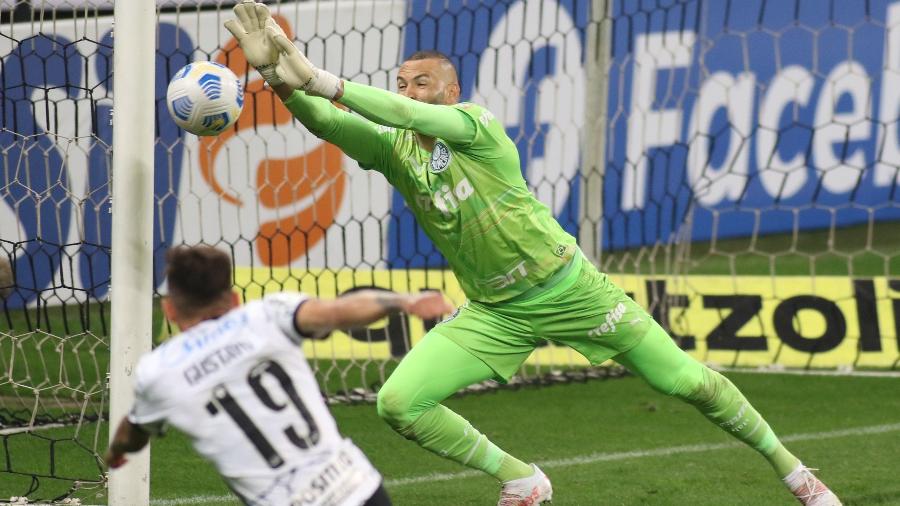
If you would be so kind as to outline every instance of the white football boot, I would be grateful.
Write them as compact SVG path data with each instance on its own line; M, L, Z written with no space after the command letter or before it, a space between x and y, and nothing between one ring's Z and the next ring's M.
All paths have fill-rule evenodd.
M552 500L552 486L550 481L544 473L535 465L531 464L534 472L531 476L519 479L504 482L502 487L498 506L536 506Z
M808 468L801 463L783 480L799 502L806 506L842 506L842 504L836 495L820 480L812 473L813 469Z

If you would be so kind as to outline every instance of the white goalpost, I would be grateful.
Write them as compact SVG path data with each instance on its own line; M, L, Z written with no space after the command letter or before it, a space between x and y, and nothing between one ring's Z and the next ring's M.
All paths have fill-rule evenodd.
M140 356L150 350L152 345L153 251L155 109L154 88L146 84L155 82L156 6L155 0L116 0L114 22L114 73L112 222L110 368L110 441L114 435L114 429L130 408L133 401L134 372ZM150 446L130 457L128 465L109 473L108 501L110 506L143 506L149 504L150 484Z
M609 70L609 47L612 29L609 0L592 0L590 13L591 17L587 27L584 64L587 82L595 84L593 93L585 94L585 104L584 137L580 144L584 147L582 152L583 162L580 172L585 195L591 195L596 197L581 199L580 205L578 237L579 243L587 258L595 264L602 263L603 209L603 179L605 166L607 109L607 81L605 77Z

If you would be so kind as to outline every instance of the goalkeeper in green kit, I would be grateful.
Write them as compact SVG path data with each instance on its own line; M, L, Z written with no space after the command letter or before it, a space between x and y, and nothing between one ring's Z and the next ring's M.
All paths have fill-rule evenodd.
M783 446L766 422L729 380L686 355L648 314L582 256L575 240L558 225L548 208L533 196L521 174L517 148L491 113L477 104L458 103L460 90L454 65L442 53L425 51L414 54L402 64L397 77L398 94L346 81L312 65L271 19L265 6L248 0L233 8L238 19L225 22L251 63L269 83L293 115L315 135L339 147L363 168L380 171L402 195L423 229L447 259L468 299L454 316L435 326L405 357L378 393L378 414L400 434L439 455L491 475L502 483L499 505L535 505L551 500L552 484L537 466L527 464L502 450L441 402L463 387L489 379L505 381L516 372L542 338L572 347L596 365L612 358L649 383L654 389L692 404L712 422L761 453L801 503L814 506L839 505L839 499ZM329 101L341 103L359 116L334 107Z

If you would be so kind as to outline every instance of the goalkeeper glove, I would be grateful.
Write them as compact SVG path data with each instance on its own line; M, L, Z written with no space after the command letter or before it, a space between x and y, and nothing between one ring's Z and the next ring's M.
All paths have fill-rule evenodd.
M343 93L343 81L336 76L326 71L316 68L306 57L285 35L277 26L266 27L268 35L280 52L276 68L277 77L292 88L304 90L308 95L322 97L331 100L338 100Z
M276 64L278 60L279 50L273 44L271 37L267 36L267 29L271 29L284 34L272 18L266 5L250 0L244 0L234 6L233 10L237 18L225 21L224 25L233 35L242 49L249 64L255 68L271 87L283 83L276 73Z

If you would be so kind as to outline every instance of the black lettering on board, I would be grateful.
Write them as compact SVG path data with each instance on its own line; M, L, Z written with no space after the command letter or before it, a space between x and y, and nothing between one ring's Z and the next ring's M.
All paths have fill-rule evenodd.
M737 336L738 332L751 320L757 316L762 306L761 295L703 295L704 308L727 309L731 310L709 334L706 339L708 349L718 350L739 350L758 351L767 349L767 342L765 336Z
M838 306L833 302L821 297L810 295L802 295L785 299L776 307L773 317L774 327L779 338L786 344L797 350L812 353L819 353L831 350L838 346L846 336L846 321ZM794 320L801 310L811 310L819 312L824 318L826 325L822 335L815 337L805 336L794 327Z

